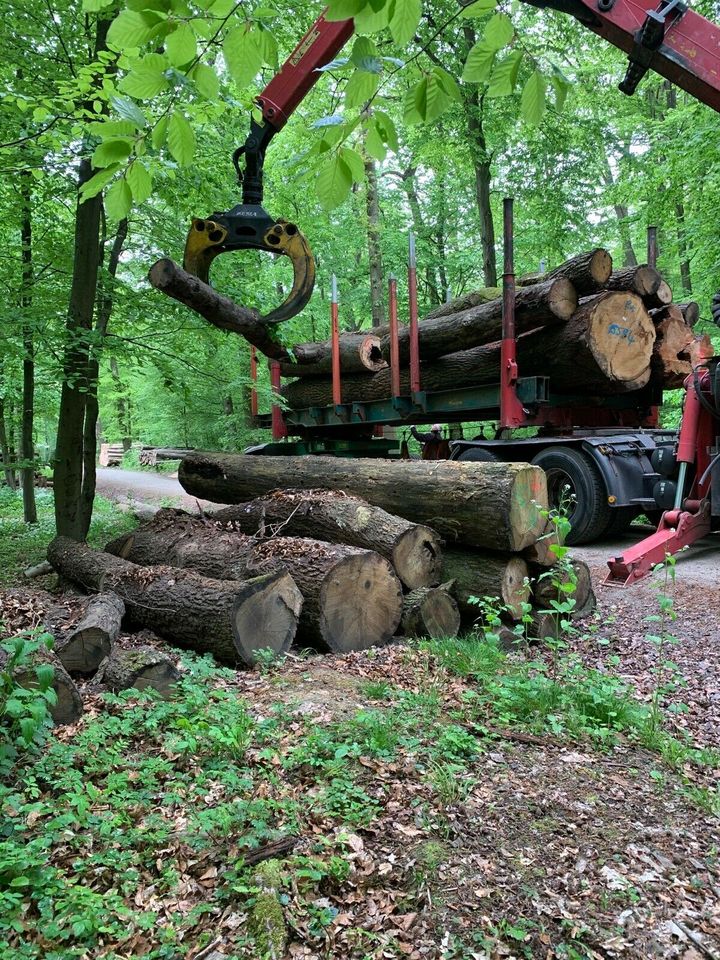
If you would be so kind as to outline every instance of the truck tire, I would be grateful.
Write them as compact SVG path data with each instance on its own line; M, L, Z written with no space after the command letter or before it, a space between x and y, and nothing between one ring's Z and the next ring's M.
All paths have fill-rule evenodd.
M611 509L607 502L607 492L600 472L587 454L569 447L547 447L535 456L532 463L542 468L547 476L550 507L559 508L565 503L571 527L565 542L571 545L591 542L601 536L609 523Z
M498 461L498 457L489 451L478 447L468 447L456 458L460 461L489 462L494 462Z
M629 507L623 507L611 508L610 513L610 518L607 526L603 533L603 538L609 538L624 534L628 530L634 519L638 516L638 512L637 508L631 506Z

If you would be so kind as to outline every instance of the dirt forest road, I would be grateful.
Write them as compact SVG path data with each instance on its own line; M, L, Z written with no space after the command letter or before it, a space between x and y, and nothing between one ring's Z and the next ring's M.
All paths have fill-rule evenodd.
M633 527L627 535L576 548L573 552L590 565L598 601L597 612L583 624L569 644L587 666L615 673L638 691L643 700L651 698L660 659L673 665L662 672L663 683L674 688L667 693L667 705L674 705L674 722L678 732L685 730L702 746L716 746L720 741L720 535L711 537L677 557L674 581L664 586L656 577L627 588L604 585L608 558L617 555L651 531L649 527ZM98 469L97 492L116 501L178 506L191 511L197 511L198 500L184 493L176 477L170 475L109 469ZM661 632L657 623L646 619L659 613L659 593L666 591L673 597L673 619L666 624L667 632L675 638L662 652L646 636ZM198 501L203 509L211 505L206 501Z

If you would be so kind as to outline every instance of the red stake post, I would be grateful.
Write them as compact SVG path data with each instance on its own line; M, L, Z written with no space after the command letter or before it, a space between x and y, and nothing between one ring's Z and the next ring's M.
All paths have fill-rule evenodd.
M389 315L390 349L391 387L391 393L394 399L400 396L400 372L398 330L397 293L397 281L393 274L390 274L388 285Z
M417 289L416 256L415 237L411 230L409 234L408 257L408 282L409 316L410 360L410 388L413 395L419 393L421 389L420 370Z
M280 406L274 403L271 408L271 418L272 434L273 440L279 440L287 437L287 429ZM270 376L273 393L279 395L281 388L281 378L280 365L278 361L274 360L270 362Z
M342 393L340 359L337 280L334 273L331 279L331 352L332 374L332 389L333 403L336 407L342 403Z
M524 423L524 411L516 392L518 373L516 353L515 318L515 285L513 239L513 198L505 198L503 202L504 254L502 321L500 407L500 425L502 429L520 426Z
M258 396L255 384L257 383L257 359L255 346L251 345L250 356L250 374L253 385L250 394L250 411L252 418L257 417L258 413Z

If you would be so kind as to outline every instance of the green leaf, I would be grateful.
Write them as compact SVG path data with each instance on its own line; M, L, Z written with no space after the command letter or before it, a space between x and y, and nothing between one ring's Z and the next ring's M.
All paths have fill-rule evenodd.
M264 63L275 69L278 69L278 48L276 39L269 30L261 29L256 34L257 40L260 52Z
M80 189L80 196L81 202L90 199L100 193L113 177L120 168L121 164L114 164L97 173L82 185Z
M11 718L17 718L25 712L25 706L20 700L13 698L9 698L5 704L4 713Z
M388 114L380 110L376 110L374 119L378 130L384 142L389 148L395 152L399 149L399 142L395 124Z
M369 155L380 162L384 160L387 154L387 149L381 134L379 131L377 122L373 119L368 126L365 141L365 147Z
M197 43L194 31L187 23L181 23L165 38L165 52L171 65L180 67L194 59L197 54Z
M100 168L104 168L118 162L122 162L127 159L132 150L132 142L126 139L115 138L102 142L94 151L91 162L94 169Z
M198 92L209 99L216 99L219 94L219 90L220 86L218 77L214 70L206 64L198 63L191 72L190 76L196 86Z
M364 162L362 157L358 152L351 148L347 147L340 148L340 155L342 159L346 164L352 175L353 182L363 182L365 175Z
M340 21L352 18L363 9L367 0L330 0L327 12L325 14L325 19L329 21Z
M558 111L562 110L571 86L570 82L561 76L554 74L551 78L551 82L553 87L555 98L555 106Z
M403 46L409 42L414 36L420 21L422 11L421 0L391 0L391 8L389 26L392 37L398 45Z
M132 193L125 179L121 179L112 186L108 191L105 197L105 209L109 218L120 221L128 215L132 206Z
M450 104L450 99L438 77L433 73L427 77L426 110L425 121L429 123L438 118L447 108Z
M446 71L439 67L434 67L432 72L446 94L452 99L458 101L462 101L462 94L456 80Z
M470 51L463 72L462 79L469 82L485 82L489 79L496 54L496 50L489 46L484 40L476 42Z
M379 79L377 74L356 70L350 78L345 88L345 103L346 107L350 108L362 106L374 95L378 87Z
M326 211L330 211L341 204L349 194L352 186L352 174L349 168L341 156L335 155L319 170L316 180L316 188L318 196L323 207Z
M195 135L186 118L180 112L174 112L169 120L167 137L169 150L174 159L182 166L187 166L191 163L195 153L196 145Z
M415 113L419 117L419 121L411 121L407 118L409 122L421 122L426 119L427 109L427 90L428 80L425 75L419 82L414 89L414 101L413 99Z
M28 745L32 743L37 732L37 725L35 721L29 718L20 720L20 726L21 736Z
M148 99L153 97L167 89L169 84L164 72L168 66L167 60L162 54L152 53L146 55L139 60L122 80L119 85L121 90L139 99Z
M114 0L83 0L82 8L86 12L97 12L106 8L114 3Z
M521 51L513 51L500 61L496 63L491 76L488 91L489 97L510 96L514 91L523 55Z
M153 146L156 150L160 150L165 144L167 136L168 122L168 117L164 116L157 123L152 132L151 141Z
M521 96L521 115L526 122L532 125L539 124L544 114L546 106L546 82L544 76L536 69L526 83Z
M378 55L375 45L368 37L361 37L356 38L350 59L352 63L356 65L358 69L374 73L382 73L382 62Z
M388 3L376 12L369 4L359 13L355 16L354 21L355 31L360 35L377 34L387 27L389 22L390 4Z
M146 126L146 119L144 115L137 105L131 100L127 98L119 96L111 96L110 102L115 111L125 120L133 124L136 128L141 129Z
M228 32L223 45L223 53L230 75L237 84L242 87L247 86L254 78L261 68L263 61L262 53L259 46L256 33L246 29L245 25L235 27Z
M497 0L476 0L476 2L472 3L468 6L464 7L461 13L461 18L472 18L484 16L491 10L497 6Z
M512 23L507 15L500 13L496 13L490 20L485 29L484 34L484 39L487 46L496 51L501 49L509 43L514 35L514 31Z
M104 140L108 140L119 137L133 140L136 132L136 125L128 121L114 121L108 120L89 123L87 127L88 132Z
M107 38L107 45L117 50L141 46L149 41L156 34L158 24L140 12L129 10L123 10L113 21L108 31Z
M426 81L423 79L405 93L403 100L403 119L406 124L413 125L422 122L423 118L416 105L416 100L419 94L422 98L426 97L426 90L421 92L419 89L422 85L426 85Z
M143 203L152 194L152 178L150 173L141 161L135 159L126 172L126 179L132 193L133 199L136 203Z

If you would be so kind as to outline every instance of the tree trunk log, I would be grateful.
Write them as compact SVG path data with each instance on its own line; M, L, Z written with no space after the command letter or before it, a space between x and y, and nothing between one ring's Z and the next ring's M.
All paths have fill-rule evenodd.
M451 595L452 582L438 587L423 587L412 591L405 596L403 602L403 612L401 624L402 632L406 637L429 637L438 638L447 637L452 638L458 635L461 623L461 619L458 605Z
M470 597L497 599L507 610L509 616L516 620L522 618L522 605L529 600L528 566L520 556L499 556L488 553L479 553L454 549L446 549L444 560L444 575L455 582L454 594L463 618L472 622L481 616L481 607L469 602Z
M682 313L686 324L690 327L692 327L700 320L700 311L699 304L693 300L688 302L676 304Z
M440 305L424 316L424 322L433 319L453 315L495 300L502 297L502 287L485 287L476 291L472 291Z
M410 590L439 583L442 564L441 541L435 531L424 525L409 522L363 500L340 492L323 490L291 491L286 490L246 503L222 509L211 515L214 522L227 523L244 533L261 537L277 535L309 537L334 543L341 543L375 551L391 562L404 585Z
M527 562L542 567L551 567L557 562L557 553L552 549L560 544L557 527L552 522L548 520L543 532L536 542L523 550L523 555Z
M122 618L125 612L125 604L116 594L108 593L91 598L79 623L66 634L56 645L55 652L67 671L86 674L94 672L111 651L112 644L119 636Z
M374 505L418 523L425 523L452 540L494 550L518 551L534 542L546 523L540 512L548 507L546 480L542 469L525 464L440 461L401 461L320 457L255 456L231 454L195 454L183 460L179 473L180 482L188 493L217 502L241 502L265 495L279 487L340 490L362 497Z
M656 269L646 265L624 268L613 272L603 287L608 290L619 291L630 291L643 298L650 296L656 293L662 281L662 277Z
M606 293L586 300L568 322L532 332L518 337L518 362L521 376L550 376L554 390L601 395L638 389L648 382L650 375L650 361L655 335L655 328L640 299L632 294ZM496 343L451 354L421 368L422 387L426 390L445 390L462 386L497 382L500 378L500 344ZM342 378L342 402L364 402L390 397L390 371L386 370L372 376ZM283 395L292 409L332 404L332 388L330 380L307 380L293 382L283 388ZM408 369L401 371L401 393L410 393Z
M497 299L459 313L422 320L419 325L419 354L422 361L432 360L441 356L495 341L502 336L502 299ZM516 332L521 333L546 325L553 325L569 319L577 308L577 296L574 288L569 281L559 278L517 290L515 300L515 318ZM404 363L409 360L409 326L400 326L398 339L400 360ZM381 346L383 357L388 361L390 356L390 335L382 336Z
M380 338L376 334L362 331L357 333L344 333L339 337L340 353L340 367L342 374L376 372L385 368L387 364L382 355ZM298 344L290 349L294 362L282 362L280 366L281 374L287 377L321 376L332 373L332 341Z
M549 608L552 601L562 601L572 597L575 601L576 608L582 608L592 592L592 577L587 563L575 557L571 562L573 572L572 576L560 568L540 569L532 570L533 574L537 576L532 585L532 591L537 606ZM570 583L574 575L575 581L575 590L571 593L566 593L559 585Z
M132 619L178 645L204 653L211 653L220 661L232 664L239 662L252 666L258 650L269 649L277 653L287 652L294 638L302 602L300 592L288 573L273 573L241 583L208 579L191 572L167 566L144 568L106 553L97 552L82 544L58 536L48 547L48 559L61 575L87 589L99 591L110 590L122 598Z
M548 640L557 640L561 633L560 617L547 612L543 612L538 609L533 609L532 614L532 618L527 627L527 634L529 639L542 643Z
M660 284L655 292L643 296L644 303L648 309L660 308L668 305L672 303L673 295L671 288L667 282L661 279Z
M535 275L521 278L518 282L520 286L526 286L533 283L540 283L560 278L571 282L580 296L596 291L605 286L611 276L612 268L612 258L608 252L600 247L572 258L544 275Z
M83 711L83 701L75 684L55 654L46 649L38 649L31 657L29 662L15 671L13 677L17 684L26 689L35 689L39 686L36 671L36 667L48 665L54 670L52 686L57 696L57 703L48 709L52 718L57 725L76 723ZM0 648L0 668L4 668L8 658L7 652Z
M152 522L108 544L107 551L144 565L155 565L159 560L206 576L244 579L248 576L286 569L297 583L304 600L299 626L298 638L337 652L365 649L387 641L394 633L400 621L402 606L401 586L389 563L375 552L303 538L278 537L262 542L235 531L222 531L212 522L193 519L179 511L162 511Z
M656 341L653 349L652 362L652 374L654 382L661 384L666 389L680 388L691 371L688 349L694 338L693 330L685 322L681 311L678 306L671 304L654 313L653 319L656 326Z
M131 688L142 690L150 687L166 697L171 694L175 685L180 678L180 673L173 663L171 658L151 646L144 645L134 649L124 649L114 648L103 670L103 681L112 691L117 692Z

